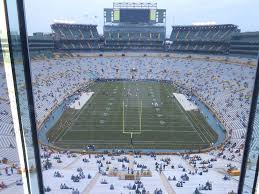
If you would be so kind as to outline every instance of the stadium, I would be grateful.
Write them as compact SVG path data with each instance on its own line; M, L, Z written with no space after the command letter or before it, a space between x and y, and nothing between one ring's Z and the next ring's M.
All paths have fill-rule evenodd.
M104 18L103 35L98 34L97 25L87 24L54 23L50 26L53 34L35 33L27 38L30 54L35 114L45 192L60 194L66 193L79 194L125 193L156 194L172 193L197 194L206 193L211 194L236 193L237 189L244 150L256 70L256 59L259 48L259 32L242 32L236 24L172 26L170 38L166 38L166 9L159 9L157 3L113 3L113 7L104 9ZM19 193L21 170L14 131L7 82L1 82L0 115L1 140L0 155L5 163L0 166L15 173L2 175L3 181L0 193ZM34 172L33 147L27 110L29 104L21 103L21 121L27 146L28 158L31 162L30 169ZM256 171L255 167L259 149L259 134L258 129L253 135L248 173L252 174ZM27 99L24 80L17 76L19 99L23 103ZM1 40L3 57L7 52L7 43ZM249 179L245 186L246 191L252 188L253 180ZM5 81L5 69L1 63L0 68L1 77ZM22 66L17 65L15 70L19 75L24 72ZM255 117L255 126L259 128L259 117ZM21 63L19 56L15 56L17 63Z

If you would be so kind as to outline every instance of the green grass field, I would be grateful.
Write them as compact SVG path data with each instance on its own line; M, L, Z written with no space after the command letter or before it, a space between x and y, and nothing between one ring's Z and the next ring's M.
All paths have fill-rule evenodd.
M88 89L95 93L80 110L70 109L66 110L59 121L56 124L47 134L51 142L56 146L69 149L81 149L89 144L93 144L98 148L108 149L115 148L123 149L127 148L144 149L200 149L208 147L217 140L217 135L211 128L201 114L197 111L185 111L176 99L171 95L175 90L171 84L152 81L109 81L105 82L96 82ZM131 145L131 136L133 141Z

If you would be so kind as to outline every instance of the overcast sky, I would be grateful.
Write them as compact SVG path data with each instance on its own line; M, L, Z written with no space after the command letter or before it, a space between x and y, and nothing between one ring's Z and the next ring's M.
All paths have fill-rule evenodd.
M167 10L167 36L170 36L171 26L174 25L190 25L194 22L201 22L214 21L218 24L228 24L230 23L238 25L242 31L259 31L259 0L159 0L155 1L151 0L148 1L144 0L141 1L137 0L80 0L25 0L27 23L28 31L30 35L34 32L51 32L50 24L52 24L55 19L73 21L77 23L90 24L97 24L99 33L102 34L103 20L103 8L112 8L114 2L158 2L158 8Z

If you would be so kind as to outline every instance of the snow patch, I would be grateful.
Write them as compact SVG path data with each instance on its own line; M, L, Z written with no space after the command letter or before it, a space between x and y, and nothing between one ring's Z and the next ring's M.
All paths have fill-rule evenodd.
M79 99L76 100L71 104L70 105L71 108L77 109L77 110L82 108L85 104L91 97L94 93L95 92L86 92L88 93L84 93L80 95Z
M173 93L173 94L178 101L184 109L185 111L198 110L198 108L193 102L189 101L185 95L177 93Z

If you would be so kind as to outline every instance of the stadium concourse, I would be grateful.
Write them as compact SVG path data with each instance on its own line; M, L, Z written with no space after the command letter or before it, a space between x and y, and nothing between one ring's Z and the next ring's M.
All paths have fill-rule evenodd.
M98 79L132 79L131 69L137 69L134 79L168 80L184 94L197 96L215 114L226 130L226 139L222 148L209 151L205 153L195 154L157 155L153 153L131 155L118 150L113 154L81 154L68 151L56 151L46 146L41 146L42 163L45 188L48 193L70 193L74 194L83 193L152 193L158 194L163 193L224 193L236 191L238 183L238 176L229 176L227 170L240 169L242 153L245 137L255 71L252 61L247 59L197 55L186 55L180 54L168 55L156 53L144 57L139 53L126 53L126 57L119 54L111 54L107 53L100 57L99 54L57 54L50 58L38 58L32 61L33 88L38 129L47 120L54 119L48 117L51 112L70 95L80 95L81 89ZM0 130L1 136L0 155L2 159L0 165L0 193L19 193L19 188L22 184L20 180L18 158L16 147L6 83L1 81L0 116ZM139 181L125 180L125 173L140 177ZM4 68L0 66L1 80L5 80ZM24 123L25 132L28 126ZM27 142L29 146L32 142Z

